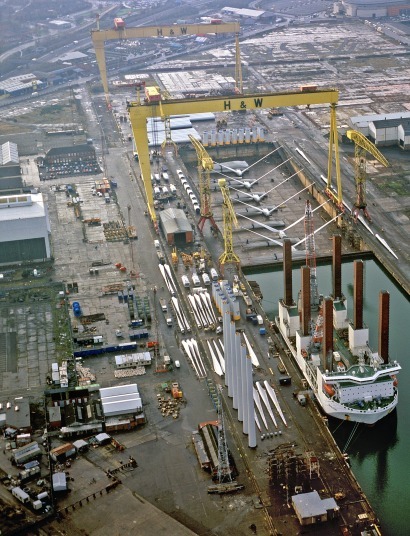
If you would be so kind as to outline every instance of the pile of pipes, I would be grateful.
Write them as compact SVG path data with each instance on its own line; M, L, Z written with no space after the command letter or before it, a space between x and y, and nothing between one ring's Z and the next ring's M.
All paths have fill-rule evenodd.
M141 366L139 366L131 369L121 370L115 370L114 373L115 378L123 378L136 376L140 376L145 374L145 367Z
M225 359L223 354L224 350L223 343L218 339L207 340L208 347L211 357L214 372L218 375L221 376L225 374ZM218 340L221 347L221 349L218 344Z
M167 287L172 296L176 295L177 293L177 287L172 275L172 273L169 265L167 264L161 264L161 263L158 265L162 276Z
M172 296L171 300L174 310L178 325L180 331L183 335L185 332L191 332L191 327L181 306L178 299L174 296Z
M217 319L212 306L210 294L206 291L192 294L188 294L188 299L192 307L192 311L196 324L198 328L206 328L215 329L217 323Z

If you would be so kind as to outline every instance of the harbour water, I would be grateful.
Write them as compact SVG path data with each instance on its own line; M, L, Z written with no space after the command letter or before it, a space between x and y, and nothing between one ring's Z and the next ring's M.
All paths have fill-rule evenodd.
M410 466L410 368L407 362L410 356L410 303L407 296L395 284L374 260L364 260L365 289L364 296L364 321L370 328L370 347L377 351L378 343L378 297L380 289L390 291L390 338L389 351L391 360L397 360L403 368L398 377L399 383L399 399L397 411L371 428L361 425L352 436L354 424L338 420L330 420L329 425L340 448L348 453L353 472L373 507L381 522L382 534L386 536L407 536L410 532L410 480L408 473ZM277 303L279 298L283 297L283 271L279 269L272 271L246 271L246 277L259 283L263 296L262 306L271 319L278 313ZM348 316L352 318L353 284L353 263L347 262L342 265L343 290L348 302ZM318 265L317 276L319 292L325 296L331 294L331 265ZM296 267L293 271L294 300L300 287L300 269Z

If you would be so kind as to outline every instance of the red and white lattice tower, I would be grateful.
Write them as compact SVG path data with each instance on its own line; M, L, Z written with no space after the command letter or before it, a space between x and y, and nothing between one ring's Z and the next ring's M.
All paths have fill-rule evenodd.
M305 217L304 221L305 231L305 242L306 260L306 264L310 269L310 282L311 304L311 309L316 310L319 304L319 296L317 283L316 264L315 239L314 234L313 213L311 205L309 200L307 199L305 209Z

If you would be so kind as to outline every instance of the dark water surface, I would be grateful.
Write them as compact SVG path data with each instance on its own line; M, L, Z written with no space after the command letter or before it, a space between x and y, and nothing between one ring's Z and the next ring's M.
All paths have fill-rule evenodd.
M352 470L380 520L383 536L408 536L410 532L410 368L408 364L410 357L410 303L407 297L373 260L364 260L364 322L370 329L370 345L373 350L378 350L378 297L380 289L390 291L390 338L389 351L391 360L397 360L403 369L398 376L399 384L399 400L396 412L370 428L361 425L352 438L353 424L333 419L329 420L329 425L340 448L349 454ZM283 297L283 270L271 271L252 271L246 270L246 278L259 282L263 296L262 306L271 319L278 312L277 303L279 298ZM353 263L342 264L343 292L347 298L348 316L352 319L353 289ZM330 295L332 282L330 265L318 265L317 275L319 294ZM300 269L296 267L293 271L293 298L296 299L300 286Z

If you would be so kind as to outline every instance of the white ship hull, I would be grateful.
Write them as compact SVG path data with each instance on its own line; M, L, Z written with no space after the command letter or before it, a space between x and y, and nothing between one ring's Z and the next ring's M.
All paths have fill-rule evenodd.
M287 335L282 328L280 321L276 318L276 324L290 352L315 395L316 399L324 412L331 417L343 420L373 425L393 411L397 405L398 401L398 392L395 386L393 385L395 381L394 377L401 369L398 364L393 365L383 371L383 376L389 379L385 383L391 383L391 389L394 394L390 403L380 406L374 405L370 407L356 409L327 396L323 389L323 384L329 380L334 381L330 374L323 375L319 368L309 367L305 358L301 355L300 350L294 347ZM372 384L371 380L358 387L364 394L371 389Z

